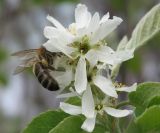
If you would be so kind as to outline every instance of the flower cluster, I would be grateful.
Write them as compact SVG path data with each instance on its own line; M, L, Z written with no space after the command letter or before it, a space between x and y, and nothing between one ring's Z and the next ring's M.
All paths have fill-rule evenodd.
M92 132L95 126L96 120L96 115L102 115L107 114L114 117L123 117L128 115L132 113L132 110L123 110L115 108L115 102L118 97L118 91L123 91L128 92L135 91L137 85L136 83L129 87L118 85L112 80L110 74L112 70L116 65L121 63L129 59L133 58L133 54L134 50L129 50L127 49L118 51L114 51L111 47L107 46L107 42L105 41L105 37L111 33L122 22L121 18L114 16L111 20L109 13L105 15L100 19L99 13L96 12L92 17L91 13L88 10L86 6L82 4L78 4L75 10L75 22L69 25L68 28L63 27L57 20L50 16L47 16L47 19L55 26L46 26L44 30L44 34L48 41L43 45L48 51L53 52L60 52L64 54L60 62L64 62L61 64L65 65L65 72L58 74L57 79L62 86L63 83L63 88L70 88L67 90L71 92L60 94L59 97L69 97L78 96L81 100L81 106L72 105L67 103L61 102L59 107L64 111L72 115L76 115L83 114L86 118L81 128L89 132ZM106 71L107 75L105 77L103 72Z

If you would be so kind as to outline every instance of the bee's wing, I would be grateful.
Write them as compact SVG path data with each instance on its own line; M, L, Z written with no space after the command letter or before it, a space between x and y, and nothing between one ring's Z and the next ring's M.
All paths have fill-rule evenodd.
M33 57L37 54L37 50L39 49L28 49L30 50L25 50L13 53L13 54L10 55L12 56L16 56L22 58L29 58Z
M22 72L26 69L33 66L33 65L36 61L36 58L30 58L25 60L24 59L24 63L23 61L19 66L17 66L13 74L14 75L18 74Z
M24 71L27 67L23 66L17 66L13 74L14 75L18 74Z

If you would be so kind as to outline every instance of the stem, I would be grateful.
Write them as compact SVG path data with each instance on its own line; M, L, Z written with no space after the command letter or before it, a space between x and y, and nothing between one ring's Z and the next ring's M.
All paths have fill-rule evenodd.
M130 105L132 104L128 101L124 101L116 105L116 108L118 108L122 107L126 105Z
M112 117L111 121L111 125L110 132L113 133L122 133L119 125L119 119L115 118Z
M120 127L119 123L119 119L116 119L116 121L117 133L122 133Z

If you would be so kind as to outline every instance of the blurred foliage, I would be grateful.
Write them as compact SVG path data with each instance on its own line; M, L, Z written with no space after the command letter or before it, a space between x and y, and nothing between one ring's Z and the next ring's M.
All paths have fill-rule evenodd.
M8 55L7 50L5 50L5 49L0 47L0 63L1 63L7 59Z
M7 85L8 81L8 77L5 71L4 70L4 66L2 65L8 58L8 54L6 49L5 51L5 49L0 47L0 67L1 65L0 70L0 85Z
M0 86L3 85L7 85L8 81L8 77L5 72L0 72Z
M77 0L32 0L33 3L37 5L48 4L57 4L65 2L70 2L74 3L79 1Z
M147 47L145 48L151 49L157 51L159 51L160 47L160 33L158 34L154 37L154 38L150 40L147 44L151 44L152 45L147 45Z
M121 11L125 10L125 4L124 4L126 0L112 0L111 3L113 10Z
M134 55L134 58L129 60L125 62L124 62L123 66L124 64L126 68L134 73L139 73L141 70L141 64L142 66L141 61L141 54L138 52L137 51Z

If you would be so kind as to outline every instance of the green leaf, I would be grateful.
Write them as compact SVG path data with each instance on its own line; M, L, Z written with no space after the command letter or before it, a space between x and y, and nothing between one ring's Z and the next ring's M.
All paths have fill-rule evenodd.
M47 133L53 128L60 122L65 118L69 116L69 115L63 112L59 111L48 111L46 112L41 114L32 120L30 124L24 129L23 133Z
M157 96L153 97L150 101L148 105L148 107L155 105L160 105L160 96Z
M143 112L143 114L136 118L132 120L130 124L129 125L129 126L125 132L126 133L159 133L160 129L160 105L156 106L153 106L145 110L147 111Z
M160 34L160 4L159 4L155 6L139 21L139 22L133 32L131 38L128 43L127 46L127 48L132 49L136 48L136 49L141 46L145 44L148 41L155 36L155 35Z
M136 122L136 123L141 129L141 133L149 133L147 132L154 133L160 131L160 106L153 106L151 107L145 111L142 115L137 118L135 122Z
M48 133L87 133L87 132L81 129L81 125L82 126L84 120L83 117L79 116L71 116L66 118L54 128ZM105 130L102 126L98 125L97 125L92 133L105 133Z
M138 85L137 90L138 91L132 92L130 93L129 96L130 103L134 105L136 108L136 115L140 115L145 109L151 106L156 105L160 103L160 83L156 82L149 82L147 83L143 83Z

